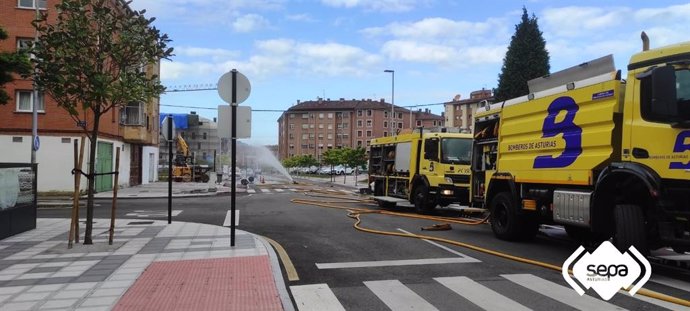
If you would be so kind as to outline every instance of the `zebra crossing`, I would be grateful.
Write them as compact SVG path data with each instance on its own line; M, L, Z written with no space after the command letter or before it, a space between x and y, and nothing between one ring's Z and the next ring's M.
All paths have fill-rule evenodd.
M312 189L286 188L257 187L246 189L246 193L251 194L276 194L297 193L301 193L312 190L315 190L327 193L331 193L335 195L346 195L353 194L355 190L335 189L317 187Z
M434 292L445 291L458 295L460 299L453 299L453 301L467 301L474 306L448 306L448 299L434 300L427 296L430 290L420 291L420 284L407 284L400 280L379 280L363 281L362 288L366 289L390 310L446 310L450 307L455 310L472 309L518 311L539 309L560 310L564 309L591 310L627 310L616 304L627 299L633 299L635 304L648 304L645 309L690 310L681 306L654 298L638 295L632 296L621 294L608 302L587 294L580 296L571 288L532 274L503 274L496 278L486 278L475 280L465 276L457 276L432 278L431 286ZM326 283L289 286L298 310L346 310L345 305L353 305L348 299L352 299L351 295L344 294L340 297ZM677 289L687 289L687 284L677 287L665 277L650 280ZM513 293L499 293L507 288ZM625 305L631 309L629 301Z

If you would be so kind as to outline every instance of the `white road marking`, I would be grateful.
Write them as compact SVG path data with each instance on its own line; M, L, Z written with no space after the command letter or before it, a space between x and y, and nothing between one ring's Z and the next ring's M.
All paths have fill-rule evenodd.
M392 310L416 310L414 311L423 310L439 310L424 299L399 281L397 280L385 280L381 281L365 281L364 284L380 299Z
M279 192L284 192L285 190L284 189L276 188L275 187L274 191Z
M460 276L458 277L445 277L433 278L435 280L476 305L484 309L489 310L522 311L532 310L502 295L474 281L466 277Z
M132 212L125 214L127 216L143 218L152 217L167 217L169 212L165 211L143 210L136 210ZM177 216L184 211L180 210L172 210L171 212L171 216Z
M316 263L317 269L331 269L354 268L381 267L394 266L423 265L442 264L471 263L477 262L479 261L473 258L455 257L452 258L439 258L421 259L399 260L366 261L333 263Z
M345 310L327 284L310 284L312 285L290 286L290 288L298 310L303 311L320 311L324 310L341 311Z
M246 192L249 193L255 193L257 192L253 189L247 189Z
M260 191L264 193L270 192L270 189L263 188L259 188Z
M229 209L226 214L226 216L224 220L223 227L231 227L232 221L232 217L231 219L232 213L231 209L230 211ZM235 210L235 226L239 226L239 216L240 212L239 210Z
M654 298L643 296L638 294L634 296L631 297L651 304L653 304L659 306L666 309L673 310L690 310L690 308L664 301ZM618 294L624 295L630 297L628 292L626 291L621 290Z
M575 290L538 277L530 274L510 274L501 276L514 283L558 301L580 310L625 310L625 309L587 295L580 296Z
M476 259L459 252L458 252L447 247L439 244L433 241L422 239L422 240L431 244L447 251L451 253L465 258L469 260L473 260L473 262L479 262L481 261ZM397 230L407 234L413 234L409 232L400 228L397 229Z

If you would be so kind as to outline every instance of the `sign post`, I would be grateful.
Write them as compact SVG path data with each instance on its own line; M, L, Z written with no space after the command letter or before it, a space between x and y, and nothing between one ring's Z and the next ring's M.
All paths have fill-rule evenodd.
M251 89L249 81L243 74L239 73L236 69L232 70L220 77L218 84L218 92L220 97L226 102L230 103L231 107L231 169L231 246L235 247L236 196L236 152L237 130L236 122L237 116L237 105L248 98Z
M172 167L173 157L172 150L174 127L173 118L170 114L163 120L163 125L162 132L164 136L168 143L168 149L169 155L168 160L168 224L171 224L172 216L172 180L173 178L172 173L173 169Z

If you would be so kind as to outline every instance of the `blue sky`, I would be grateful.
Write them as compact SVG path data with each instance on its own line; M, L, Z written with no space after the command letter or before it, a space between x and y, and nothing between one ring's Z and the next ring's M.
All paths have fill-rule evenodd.
M495 88L505 52L525 5L530 15L535 14L547 44L552 72L612 53L617 67L624 71L630 56L641 49L640 31L647 31L653 47L690 40L690 4L682 1L552 1L544 0L516 1L356 0L134 0L131 6L136 9L147 9L146 17L157 17L155 26L171 37L176 56L162 63L161 78L165 86L215 84L224 73L235 68L247 76L251 83L251 95L242 105L251 106L253 110L285 110L299 101L313 100L319 97L334 99L391 98L391 76L385 69L395 70L395 104L402 106L442 103L450 100L457 94L466 99L472 90ZM161 98L161 112L186 112L193 110L205 117L214 118L217 112L212 109L170 107L183 106L214 108L224 103L215 91L165 93ZM281 113L254 111L252 115L252 137L248 142L259 144L277 144L277 120ZM427 106L438 115L444 110L442 105Z

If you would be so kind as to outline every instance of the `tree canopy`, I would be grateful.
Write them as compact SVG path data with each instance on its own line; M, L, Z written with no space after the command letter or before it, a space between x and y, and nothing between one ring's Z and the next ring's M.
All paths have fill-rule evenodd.
M548 74L550 69L548 52L545 47L546 43L538 26L537 19L533 14L531 18L528 15L527 10L524 6L521 22L515 26L515 31L503 61L503 66L499 75L498 86L494 91L495 101L501 101L529 94L527 81Z
M172 56L172 48L168 48L169 38L151 25L154 19L144 17L145 11L133 11L129 6L130 1L108 0L63 0L51 11L45 11L33 24L39 34L38 40L31 50L34 55L33 62L37 72L35 81L39 88L47 93L83 128L90 140L89 159L95 159L101 116L110 110L132 103L151 103L153 98L158 97L164 90L157 75L147 72L146 68ZM93 208L93 199L95 180L95 161L88 161L88 190L84 244L92 244ZM47 12L58 12L54 22L48 22Z
M0 52L0 105L8 104L9 98L9 94L7 94L3 87L5 84L14 80L13 74L18 74L22 76L27 76L31 70L31 66L28 55L23 50L11 53L7 52ZM8 36L7 32L0 26L0 40L6 40Z

